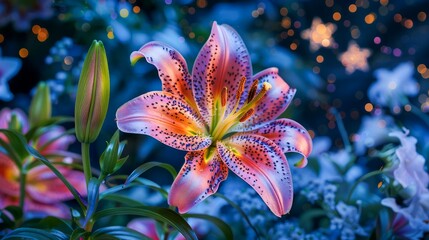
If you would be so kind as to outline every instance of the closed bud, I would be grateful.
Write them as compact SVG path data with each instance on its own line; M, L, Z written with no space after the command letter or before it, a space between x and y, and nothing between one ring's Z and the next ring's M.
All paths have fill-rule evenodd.
M43 122L51 118L52 111L52 107L50 95L50 91L49 86L44 82L39 83L39 84L31 102L29 112L29 117L30 127L38 126Z
M110 81L107 58L103 43L99 41L94 40L89 50L84 62L78 85L77 95L76 93L75 113L76 135L78 140L83 143L90 143L96 140L99 134L107 113L110 90Z
M12 112L10 120L8 124L8 129L14 130L21 133L23 128L22 123L19 118L16 114Z
M120 142L119 139L119 131L116 131L114 135L112 137L105 150L100 157L99 161L101 170L105 176L111 174L120 168L124 162L125 162L126 158L122 158L122 160L120 157L123 151L125 144L125 142Z

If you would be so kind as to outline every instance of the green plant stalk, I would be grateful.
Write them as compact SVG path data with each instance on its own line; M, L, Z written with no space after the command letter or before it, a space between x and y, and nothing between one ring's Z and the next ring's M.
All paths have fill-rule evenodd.
M351 144L349 140L348 135L341 117L336 108L331 108L330 111L334 116L337 123L337 126L341 136L346 149L349 152L351 152L352 148Z
M89 143L83 143L85 142L81 143L82 161L83 168L85 177L87 187L92 176L89 153L90 145Z
M25 169L20 169L20 190L19 207L24 211L25 200L26 190L26 176L27 174Z
M347 197L347 202L350 202L352 196L354 192L354 190L357 186L360 183L371 177L379 175L385 173L385 171L381 170L375 170L377 171L373 171L366 174L361 177L355 182L351 188L349 193Z

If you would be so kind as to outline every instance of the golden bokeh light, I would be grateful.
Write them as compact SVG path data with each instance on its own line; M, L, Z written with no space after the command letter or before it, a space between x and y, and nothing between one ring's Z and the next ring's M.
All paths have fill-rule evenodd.
M19 51L19 55L21 58L25 58L28 57L29 52L28 51L26 48L21 48Z
M337 12L334 12L332 18L333 16L333 20L338 21L342 20L341 19L341 13Z

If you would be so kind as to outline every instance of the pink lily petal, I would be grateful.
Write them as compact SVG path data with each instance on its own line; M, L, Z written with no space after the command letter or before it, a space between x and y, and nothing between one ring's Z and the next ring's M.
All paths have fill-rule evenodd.
M163 143L179 150L193 151L203 149L211 145L211 138L205 134L205 126L203 121L195 111L187 104L172 94L167 92L154 91L142 95L126 103L119 108L116 113L117 123L119 129L124 132L145 134L153 137Z
M262 88L262 84L266 82L270 83L272 87L259 102L255 109L255 113L246 121L237 125L234 129L236 131L248 131L256 128L262 124L266 122L271 121L275 119L283 113L289 105L293 98L297 90L292 88L278 75L278 69L273 67L274 68L269 68L262 71L253 76L253 80L259 79L258 92Z
M289 212L291 208L293 199L293 188L291 175L288 163L280 148L272 141L265 137L251 134L236 134L227 139L223 142L217 142L218 153L229 168L231 170L250 185L261 197L273 213L279 217Z
M158 234L156 228L156 221L152 219L138 218L134 219L127 224L127 227L131 229L135 230L154 240L159 240Z
M223 88L227 86L227 99L228 105L227 114L232 110L237 98L237 92L241 78L246 77L245 88L245 94L251 83L252 70L250 56L242 40L236 31L227 25L218 25L214 21L211 33L209 38L200 51L195 61L192 73L193 87L193 91L197 105L202 115L208 124L211 124L211 120L214 114L215 104L216 99L220 100L220 96ZM244 102L244 97L241 101Z
M47 204L38 202L32 199L27 197L25 200L24 208L25 208L24 212L27 214L44 216L48 215L63 218L69 218L70 216L68 207L64 204L60 203L53 203ZM8 206L19 206L19 197L13 197L5 195L4 196L0 194L0 208L4 208Z
M19 177L19 171L14 162L8 156L3 153L0 152L0 186L4 186L0 188L0 194L6 194L6 195L18 197L19 195L19 184L17 180Z
M307 158L311 152L312 148L312 140L309 134L305 128L302 125L290 119L281 118L283 119L278 119L267 124L258 129L248 132L250 133L264 136L264 137L268 138L278 145L285 153L291 152L295 152L300 154L303 156L302 160L294 165L300 168L307 166Z
M172 185L168 200L169 205L177 206L180 213L184 213L203 200L217 191L219 184L227 178L228 172L228 168L222 161L213 147L200 151L188 152L185 158L185 163Z
M138 51L134 51L130 56L130 59L133 64L143 57L145 57L147 62L154 65L158 69L158 73L162 83L162 90L173 94L181 99L185 99L188 104L196 108L195 102L192 91L192 84L191 79L186 62L182 55L175 49L163 43L157 42L149 42L141 47Z
M26 190L29 196L33 199L39 202L44 203L54 203L62 201L74 199L72 195L68 189L64 184L50 169L43 165L35 167L28 172L27 186ZM76 189L81 195L86 195L86 186L83 173L79 171L69 169L69 168L61 166L57 166L57 168L62 174Z
M25 211L27 214L30 212L33 214L45 216L47 215L62 218L70 218L70 211L68 206L62 203L51 203L47 204L35 201L31 199L26 199L24 209L25 207Z
M74 136L69 135L65 135L64 137L65 130L63 127L59 126L52 126L43 133L39 138L36 144L35 148L39 150L39 152L43 155L51 154L52 152L59 151L63 151L68 149L69 145L73 143L75 140Z

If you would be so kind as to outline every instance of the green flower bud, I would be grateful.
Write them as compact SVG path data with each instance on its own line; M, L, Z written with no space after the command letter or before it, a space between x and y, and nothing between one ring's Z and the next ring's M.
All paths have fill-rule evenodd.
M85 59L82 71L79 80L75 106L75 115L76 135L78 140L83 143L90 143L96 140L99 134L107 113L110 90L110 81L107 58L103 43L99 41L94 40Z
M119 142L119 132L118 129L112 137L105 150L100 157L99 161L101 170L106 176L116 171L123 165L127 158L128 157L122 158L120 158L121 155L123 151L125 144L125 142Z
M29 117L30 127L38 126L39 125L43 122L51 118L52 111L52 107L50 95L50 89L48 85L44 82L40 82L38 86L35 94L32 99L30 106L29 113Z
M16 114L12 112L11 118L8 124L8 129L14 130L21 133L23 128L22 123L19 118Z

